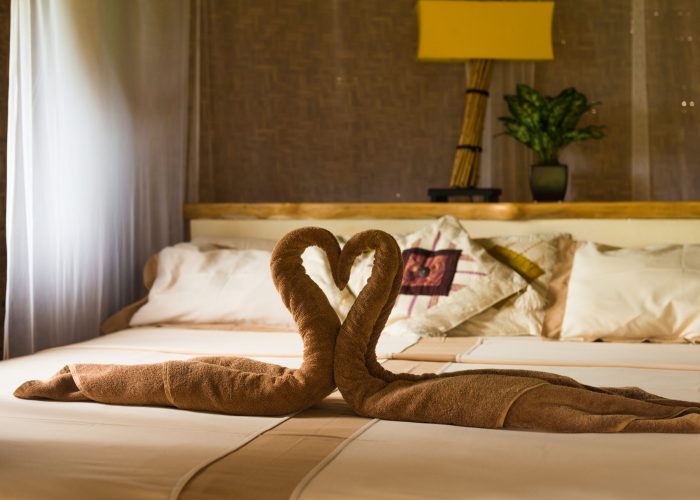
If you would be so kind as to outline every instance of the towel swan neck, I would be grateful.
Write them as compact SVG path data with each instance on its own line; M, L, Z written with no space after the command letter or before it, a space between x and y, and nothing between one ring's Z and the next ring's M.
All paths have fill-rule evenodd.
M301 367L293 372L294 377L301 383L318 387L308 396L315 401L323 398L335 388L333 380L333 363L335 343L340 326L338 315L330 304L324 292L307 274L303 264L302 255L308 247L319 247L326 255L334 280L338 284L338 266L341 249L334 235L325 229L314 227L306 227L288 233L278 241L271 255L270 266L274 283L283 302L292 315L303 342L303 361Z
M334 370L337 385L344 388L343 396L355 409L368 394L377 391L391 382L399 380L421 380L435 375L421 375L394 373L383 368L376 359L376 347L381 333L385 326L400 290L402 278L403 262L401 251L393 237L381 230L370 230L356 234L346 244L340 257L339 270L341 284L347 282L353 263L358 256L365 252L374 251L374 260L370 277L364 287L360 292L341 327L336 343L336 350L340 349L343 353L342 362L338 362L337 355Z

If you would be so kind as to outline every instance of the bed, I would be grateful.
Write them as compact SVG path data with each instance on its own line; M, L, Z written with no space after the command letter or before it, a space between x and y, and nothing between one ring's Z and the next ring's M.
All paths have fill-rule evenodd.
M239 498L619 498L697 498L700 435L650 435L554 434L465 428L370 419L354 415L337 392L313 408L285 417L241 417L154 407L133 407L17 400L11 393L25 379L47 377L68 362L146 363L214 354L238 355L297 368L301 359L301 344L295 331L260 331L150 327L129 328L74 345L60 347L0 363L0 498ZM277 238L296 226L319 225L346 236L365 228L381 228L393 233L412 230L449 211L476 237L566 230L577 238L630 247L662 243L700 243L700 203L566 203L560 204L225 204L185 206L191 240L204 241L225 237ZM636 386L670 398L700 401L700 345L684 343L555 342L535 337L440 337L382 336L377 352L384 365L393 371L445 372L484 367L529 368L567 375L592 385Z

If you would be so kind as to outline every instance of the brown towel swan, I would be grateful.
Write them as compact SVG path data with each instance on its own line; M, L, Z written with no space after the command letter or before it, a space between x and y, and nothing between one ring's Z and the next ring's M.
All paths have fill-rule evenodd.
M30 381L21 385L14 393L19 398L40 398L64 401L94 401L108 404L173 406L184 409L210 411L243 415L282 415L302 410L321 400L334 389L333 374L334 344L341 322L320 288L307 276L302 263L302 253L308 246L317 246L326 252L336 282L340 248L334 236L328 231L318 228L304 228L290 233L280 240L272 253L271 262L272 276L283 301L292 314L303 340L304 349L302 366L296 370L238 357L201 357L183 361L171 361L157 364L131 365L74 364L65 367L48 381Z
M375 352L376 344L398 294L402 277L402 259L400 250L392 237L382 231L367 231L356 235L346 244L340 257L339 277L342 284L347 282L353 261L362 252L375 249L375 259L371 276L344 322L336 341L334 374L336 383L345 399L359 415L376 418L488 428L506 428L556 432L673 432L700 433L700 404L666 399L635 388L599 388L583 385L570 378L548 373L520 370L479 369L439 375L395 374L384 369L377 361Z

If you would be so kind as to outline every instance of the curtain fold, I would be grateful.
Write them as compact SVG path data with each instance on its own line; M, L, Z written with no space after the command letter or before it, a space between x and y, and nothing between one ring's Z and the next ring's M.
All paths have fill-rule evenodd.
M141 267L150 254L183 237L181 209L185 194L188 147L188 93L190 6L188 1L151 0L147 2L132 0L12 0L8 133L7 242L8 256L4 357L13 357L95 336L104 317L142 293Z

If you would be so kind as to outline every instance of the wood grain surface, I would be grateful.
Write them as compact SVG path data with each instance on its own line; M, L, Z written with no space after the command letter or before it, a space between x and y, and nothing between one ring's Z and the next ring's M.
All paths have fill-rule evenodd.
M700 219L700 202L569 202L565 203L230 203L188 204L183 207L185 220L202 219L238 219L243 218L276 219L428 219L450 214L460 219L497 220L577 219Z

